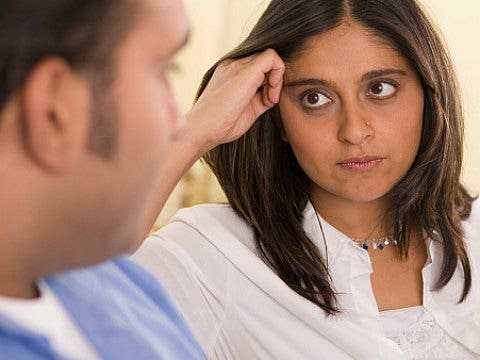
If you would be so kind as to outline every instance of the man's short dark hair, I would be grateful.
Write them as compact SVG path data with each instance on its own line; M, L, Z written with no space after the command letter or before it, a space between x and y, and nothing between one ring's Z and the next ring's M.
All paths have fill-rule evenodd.
M94 89L109 83L113 75L113 60L116 47L130 29L133 21L132 9L137 1L123 0L0 0L0 111L9 96L24 83L33 67L43 59L54 56L62 58L74 69L85 72L90 75ZM106 126L101 124L93 124L94 128Z

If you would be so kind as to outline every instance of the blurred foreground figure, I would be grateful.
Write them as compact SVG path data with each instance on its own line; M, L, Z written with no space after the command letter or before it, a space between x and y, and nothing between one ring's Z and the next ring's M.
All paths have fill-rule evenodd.
M166 76L175 53L187 40L188 28L181 2L174 0L13 0L0 2L0 347L1 359L203 359L204 355L159 283L145 271L122 255L139 245L175 183L196 159L216 145L238 138L260 114L278 102L284 66L280 58L270 50L255 56L247 63L230 62L216 73L219 78L229 75L230 83L218 81L182 122ZM222 96L228 97L232 102L222 101Z

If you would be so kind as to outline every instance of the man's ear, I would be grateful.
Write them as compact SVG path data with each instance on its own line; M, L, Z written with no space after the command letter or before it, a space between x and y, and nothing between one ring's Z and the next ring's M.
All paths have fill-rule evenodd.
M90 95L87 81L76 73L72 69L65 61L59 58L47 58L36 65L29 75L21 93L21 110L22 122L27 150L36 162L50 171L59 172L66 171L86 148L86 137L89 130L90 120Z

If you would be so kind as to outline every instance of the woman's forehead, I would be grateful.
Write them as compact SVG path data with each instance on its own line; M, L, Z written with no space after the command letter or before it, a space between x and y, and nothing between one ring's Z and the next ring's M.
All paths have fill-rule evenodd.
M373 30L367 28L355 22L350 22L341 25L326 32L321 34L315 35L306 40L298 52L297 52L286 62L287 78L289 73L318 72L325 73L343 71L349 72L356 71L360 72L365 71L369 71L373 68L398 67L409 67L408 62L390 42L376 34Z

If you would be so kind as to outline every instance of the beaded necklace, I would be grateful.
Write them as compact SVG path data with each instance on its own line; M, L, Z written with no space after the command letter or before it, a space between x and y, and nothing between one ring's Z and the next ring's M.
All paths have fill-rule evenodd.
M351 240L355 242L361 247L367 251L370 247L375 250L379 250L382 251L385 247L386 246L390 244L394 244L397 247L398 243L396 239L394 239L393 235L384 236L384 237L368 239L355 238L351 238Z
M396 246L399 244L392 234L384 237L368 239L356 238L349 238L356 243L361 247L367 251L371 246L372 249L382 251L387 245L392 244ZM318 213L315 211L316 218L320 228L322 235L325 248L327 264L326 265L328 270L328 249L322 224L319 217Z

